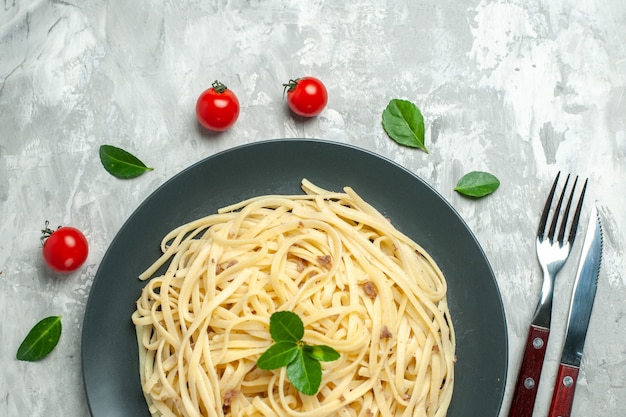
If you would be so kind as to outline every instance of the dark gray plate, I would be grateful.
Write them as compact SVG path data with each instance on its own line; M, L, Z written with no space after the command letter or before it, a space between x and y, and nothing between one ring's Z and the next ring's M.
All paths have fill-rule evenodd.
M146 199L121 228L105 255L95 277L85 313L82 338L82 360L84 383L90 409L93 417L150 417L140 386L135 331L130 319L143 284L136 277L160 255L158 246L163 236L178 225L214 212L220 207L254 196L273 193L289 194L300 193L300 180L305 177L323 188L339 191L348 184L366 200L389 217L395 226L423 246L436 260L446 277L449 288L448 300L457 337L456 383L448 417L474 416L498 417L505 386L508 352L504 310L492 270L476 239L458 214L439 194L419 178L398 165L375 154L350 146L318 140L293 139L259 142L242 146L212 156L188 168L168 181Z

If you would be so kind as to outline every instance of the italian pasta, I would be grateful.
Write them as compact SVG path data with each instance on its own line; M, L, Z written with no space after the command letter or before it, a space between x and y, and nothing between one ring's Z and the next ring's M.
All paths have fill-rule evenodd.
M166 235L161 242L162 256L139 277L146 282L131 319L136 328L140 359L140 380L152 416L251 416L280 416L317 417L326 416L445 417L454 386L455 338L446 297L447 288L443 273L425 250L395 228L390 221L347 186L341 193L324 190L305 179L302 183L303 195L271 195L256 197L222 209L216 213L180 226ZM268 328L270 314L281 309L296 312L305 324L304 343L330 345L342 355L337 361L323 363L322 385L315 396L302 395L288 381L285 368L268 371L256 368L256 360L272 343Z

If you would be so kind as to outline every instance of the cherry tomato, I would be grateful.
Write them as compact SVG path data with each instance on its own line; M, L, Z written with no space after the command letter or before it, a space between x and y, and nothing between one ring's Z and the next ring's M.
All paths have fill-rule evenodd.
M219 81L212 82L212 87L204 91L199 97L196 104L196 115L201 125L210 130L217 131L225 131L233 125L239 116L240 108L239 102L235 94Z
M326 106L328 99L327 91L324 85L319 79L312 77L304 77L293 80L290 80L288 84L283 84L287 94L287 102L291 110L298 115L306 117L312 117L318 115Z
M52 269L59 272L70 272L79 268L85 261L88 255L88 243L85 237L81 231L73 227L68 226L60 227L54 231L48 228L48 222L46 222L46 227L42 232L43 234L41 239L43 244L42 252L45 263Z

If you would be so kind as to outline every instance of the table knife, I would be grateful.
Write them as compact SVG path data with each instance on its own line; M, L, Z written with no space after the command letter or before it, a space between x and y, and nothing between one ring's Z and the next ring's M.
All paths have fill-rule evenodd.
M595 297L601 261L602 249L602 230L600 217L595 204L591 212L590 219L582 249L581 257L576 276L570 307L566 334L548 417L570 417L576 384L581 362L584 344Z

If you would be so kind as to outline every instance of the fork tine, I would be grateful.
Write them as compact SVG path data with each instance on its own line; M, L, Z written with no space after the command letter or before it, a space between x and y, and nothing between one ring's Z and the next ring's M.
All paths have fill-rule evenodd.
M543 240L548 217L553 198L556 188L560 175L560 170L556 176L554 181L550 192L547 199L543 210L538 228L537 236L541 240Z
M548 235L550 242L554 242L554 240L557 224L560 216L559 215L563 201L566 189L570 178L570 174L568 174L556 207L554 211L552 221ZM566 219L562 220L565 221Z
M564 211L559 230L557 241L562 245L564 242L565 231L567 226L567 222L569 215L571 207L573 201L574 193L576 189L578 178L578 176L576 176L570 193L569 198ZM575 231L575 225L571 225L573 226ZM562 192L565 193L565 188ZM570 232L572 229L570 227Z
M579 222L582 206L587 186L588 179L586 179L582 189L576 209L574 215L573 221L571 227L569 231L568 241L571 246L574 241L578 224Z

